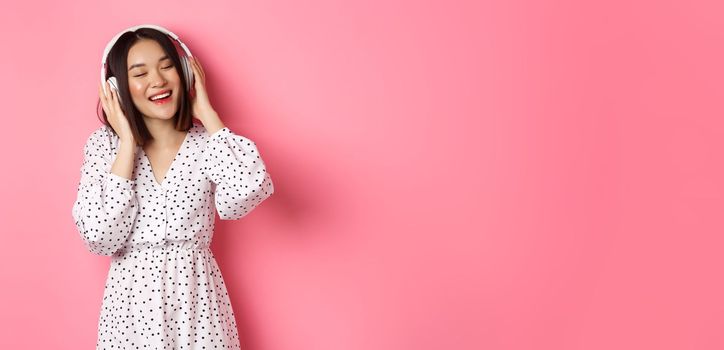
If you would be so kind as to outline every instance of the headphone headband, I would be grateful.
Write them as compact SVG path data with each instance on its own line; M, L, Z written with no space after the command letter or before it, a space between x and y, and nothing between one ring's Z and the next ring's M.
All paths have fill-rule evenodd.
M138 25L127 28L117 34L109 41L104 50L102 59L101 70L101 83L105 92L106 72L106 62L108 54L118 39L127 32L136 30L142 28L146 28L155 29L169 36L179 44L189 58L193 57L187 46L180 40L178 36L169 30L160 26L151 24L141 24L143 25ZM187 60L182 60L182 65L186 73L186 67L185 67ZM190 71L186 74L192 74ZM186 82L190 85L192 82Z

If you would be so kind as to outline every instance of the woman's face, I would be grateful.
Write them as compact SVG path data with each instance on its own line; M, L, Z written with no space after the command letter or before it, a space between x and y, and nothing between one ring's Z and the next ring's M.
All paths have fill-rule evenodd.
M177 111L181 84L179 75L171 60L155 40L143 39L138 41L130 48L127 61L129 90L136 108L147 118L171 119ZM155 101L150 99L155 96L161 96L167 92L171 92L171 96Z

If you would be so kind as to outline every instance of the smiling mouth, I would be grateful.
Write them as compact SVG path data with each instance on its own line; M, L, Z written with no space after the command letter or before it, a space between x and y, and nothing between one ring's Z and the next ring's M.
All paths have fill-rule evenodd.
M155 104L163 104L171 100L172 94L172 90L170 90L164 93L155 95L149 98L149 100Z

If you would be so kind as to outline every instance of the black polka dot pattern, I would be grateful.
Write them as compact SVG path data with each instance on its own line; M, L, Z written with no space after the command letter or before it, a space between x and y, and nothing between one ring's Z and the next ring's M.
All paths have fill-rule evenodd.
M94 254L112 257L104 292L98 327L97 349L241 349L234 313L221 272L209 247L213 236L216 211L222 220L238 220L246 215L274 192L274 186L254 141L232 132L227 126L209 136L202 124L193 124L161 183L156 180L147 157L139 146L131 180L110 172L118 147L118 139L105 125L94 131L86 141L77 198L71 210L79 233L87 249Z

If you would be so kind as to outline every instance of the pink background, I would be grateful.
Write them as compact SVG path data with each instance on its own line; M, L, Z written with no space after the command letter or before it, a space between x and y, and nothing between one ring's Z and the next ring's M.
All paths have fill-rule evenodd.
M583 4L579 1L390 1L347 2L125 1L30 2L5 6L0 17L3 136L0 140L2 237L0 248L0 349L92 349L109 258L91 255L82 244L71 217L85 138L100 125L95 116L100 56L107 41L121 29L143 23L158 23L180 35L207 70L212 102L229 128L256 141L275 182L275 194L242 221L219 221L213 247L228 285L244 345L249 349L339 350L374 349L708 349L724 348L723 228L724 190L722 98L724 91L724 8L719 1L618 1Z

